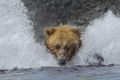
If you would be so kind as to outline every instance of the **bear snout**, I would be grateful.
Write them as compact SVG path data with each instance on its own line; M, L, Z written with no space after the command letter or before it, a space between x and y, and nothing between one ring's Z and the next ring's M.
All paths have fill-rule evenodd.
M61 59L59 60L58 61L60 66L62 66L66 64L66 60L65 59Z

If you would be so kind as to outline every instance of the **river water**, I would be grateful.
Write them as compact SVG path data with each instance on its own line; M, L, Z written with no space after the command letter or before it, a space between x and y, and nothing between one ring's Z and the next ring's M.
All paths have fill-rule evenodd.
M64 67L60 67L55 60L53 55L52 55L48 52L43 44L36 43L33 37L34 36L34 32L33 28L32 23L29 19L28 21L28 16L26 15L27 9L25 8L23 3L19 0L1 0L0 3L0 55L0 80L107 80L105 79L112 80L119 80L120 78L120 70L119 72L120 66L120 43L119 45L120 37L120 17L113 14L112 11L109 11L99 18L92 21L82 33L82 37L81 37L83 44L83 45L78 52L71 62L70 62ZM104 60L102 60L101 64L107 66L95 65L100 61L94 57L95 54L98 54L103 57ZM74 66L76 65L82 65L80 66ZM92 66L86 66L88 65L94 65ZM115 64L113 65L110 64Z

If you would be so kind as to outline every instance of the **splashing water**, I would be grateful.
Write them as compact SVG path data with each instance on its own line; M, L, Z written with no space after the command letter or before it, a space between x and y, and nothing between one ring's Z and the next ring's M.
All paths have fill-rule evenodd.
M112 12L113 11L108 11L104 16L99 19L96 19L93 21L91 23L85 30L85 31L82 36L82 40L83 46L80 50L78 54L78 55L81 59L79 64L85 65L86 63L85 61L88 57L89 62L95 63L96 61L92 56L96 53L102 55L104 59L103 65L104 64L106 65L111 64L120 64L120 18L115 16Z
M27 18L26 14L26 10L23 4L20 0L1 0L0 3L0 37L0 69L10 69L15 67L24 68L38 68L42 66L46 66L57 65L54 59L55 58L52 58L51 54L48 54L43 46L39 44L35 43L34 39L33 38L34 32L32 32L32 25L29 24L31 23Z
M0 69L11 69L15 67L24 68L37 68L45 66L58 66L57 62L50 53L47 52L45 46L39 44L34 41L33 37L32 24L29 23L31 23L27 18L26 14L25 14L27 11L24 6L22 2L18 0L6 0L2 1L2 0L0 2L0 27ZM103 56L104 60L104 64L120 64L120 43L119 45L120 37L120 18L115 16L111 11L108 11L104 16L99 19L95 19L93 22L92 20L91 24L85 29L85 33L84 31L81 40L82 38L83 45L78 52L77 56L75 56L71 63L73 63L72 66L77 64L80 65L87 65L86 60L85 62L86 59L93 63L97 62L92 56L96 53L100 54Z

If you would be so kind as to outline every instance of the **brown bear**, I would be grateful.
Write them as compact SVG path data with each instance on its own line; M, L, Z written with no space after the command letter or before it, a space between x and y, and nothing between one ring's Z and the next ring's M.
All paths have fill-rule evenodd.
M45 44L48 50L55 55L57 59L60 66L62 66L66 64L66 62L67 62L71 59L74 54L75 56L76 51L78 51L78 50L81 46L81 38L80 40L81 34L81 29L79 28L73 28L68 25L61 25L57 27L49 27L45 28L46 37Z

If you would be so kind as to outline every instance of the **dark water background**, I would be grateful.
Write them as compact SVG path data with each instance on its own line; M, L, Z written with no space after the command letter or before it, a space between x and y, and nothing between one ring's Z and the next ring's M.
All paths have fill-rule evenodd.
M120 1L118 0L20 0L23 1L25 6L28 10L29 19L32 20L34 29L35 30L35 34L34 38L35 38L37 42L39 42L43 41L45 37L44 30L45 27L51 27L62 24L68 24L76 26L86 27L90 22L96 18L101 17L99 16L105 15L103 14L109 10L111 10L114 12L112 13L119 14L120 12Z

